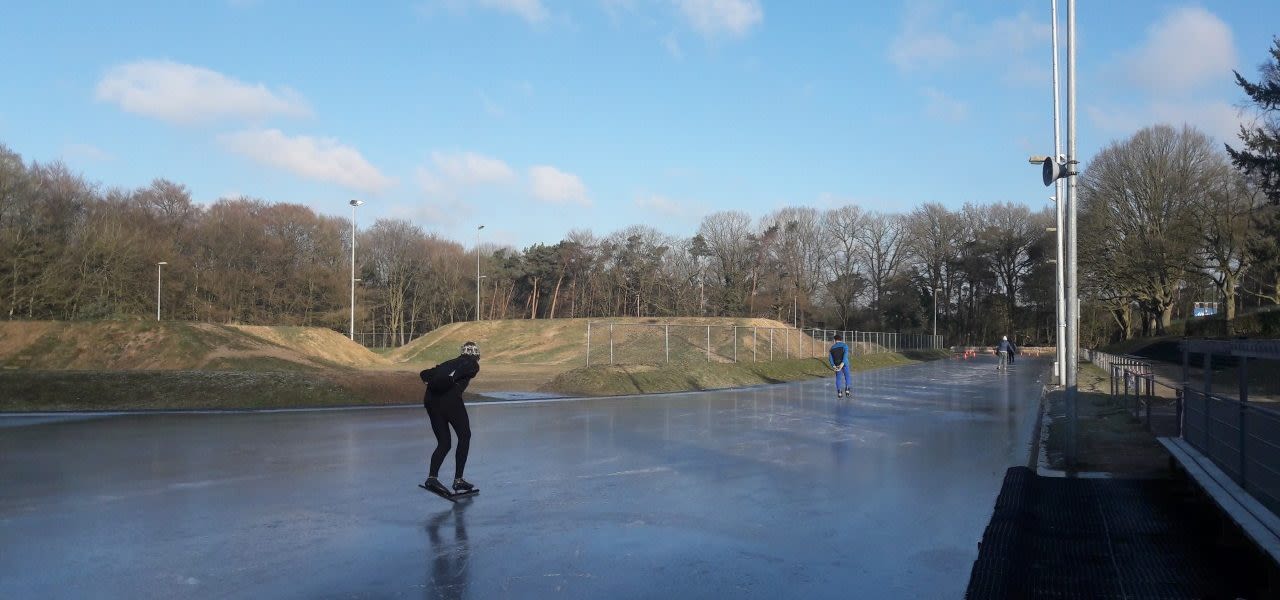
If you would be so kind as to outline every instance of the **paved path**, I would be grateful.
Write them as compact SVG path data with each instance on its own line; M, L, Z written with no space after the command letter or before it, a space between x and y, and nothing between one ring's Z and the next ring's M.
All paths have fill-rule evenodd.
M998 374L989 360L943 361L855 374L855 399L835 400L829 380L739 390L642 397L470 406L475 433L468 477L484 489L474 501L452 505L419 489L431 433L421 408L247 414L166 414L0 424L0 598L105 597L151 598L220 597L710 598L847 597L957 598L962 595L1006 468L1026 463L1045 362L1021 360L1010 374Z

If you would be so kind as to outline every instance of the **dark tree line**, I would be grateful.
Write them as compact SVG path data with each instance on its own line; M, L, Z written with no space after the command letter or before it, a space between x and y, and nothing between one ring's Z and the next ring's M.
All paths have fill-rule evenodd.
M906 215L870 212L852 205L826 211L805 207L786 208L760 218L734 211L709 214L692 237L671 236L649 226L634 226L606 235L576 229L556 244L524 248L481 248L481 319L631 316L765 316L806 326L923 332L931 330L936 297L938 330L957 342L986 340L1005 332L1044 342L1052 332L1052 265L1043 260L1052 253L1049 213L1014 204L968 205L957 211L929 203ZM347 331L350 276L350 220L317 214L308 207L241 197L221 199L205 207L193 202L186 186L161 179L136 190L103 189L58 164L25 163L19 155L0 145L0 304L8 318L75 320L154 315L158 262L167 262L160 274L160 301L165 319L321 326ZM475 252L402 220L383 219L357 232L357 332L385 332L406 340L446 323L475 318Z

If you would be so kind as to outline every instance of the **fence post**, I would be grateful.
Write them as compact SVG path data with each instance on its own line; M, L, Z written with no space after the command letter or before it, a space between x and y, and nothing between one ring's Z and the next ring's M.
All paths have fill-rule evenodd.
M1246 424L1248 403L1248 356L1239 356L1238 378L1239 384L1239 467L1241 487L1248 491L1246 474L1247 460L1246 448L1247 438Z
M758 328L753 326L753 363L758 361Z
M664 348L665 362L669 364L669 325L664 325Z
M591 323L588 319L587 326L587 331L586 354L586 367L590 367L590 358L591 336Z
M786 350L787 358L790 359L791 357L790 330L785 330L786 334Z
M1204 436L1203 438L1204 446L1202 449L1207 456L1211 453L1211 443L1212 437L1209 429L1211 422L1210 416L1211 401L1210 397L1211 391L1211 352L1207 350L1203 353L1204 358L1203 362L1205 371L1205 388L1202 395L1203 401L1204 422L1203 427Z
M769 333L769 361L772 362L773 360L773 329L772 327L768 329Z
M1154 375L1149 373L1147 377L1147 394L1145 406L1145 413L1146 429L1151 432L1151 408L1154 398Z
M710 363L711 359L710 329L712 329L709 324L706 328L706 345L707 359Z
M1175 398L1176 402L1175 407L1175 417L1177 428L1177 432L1176 437L1185 437L1184 432L1183 417L1184 419L1184 408L1183 404L1185 395L1185 386L1184 388L1175 390Z
M733 355L735 365L738 361L737 338L736 330L737 328L736 324L733 328Z
M613 336L614 324L610 322L609 327L609 337L610 359L610 365L614 365L614 340Z

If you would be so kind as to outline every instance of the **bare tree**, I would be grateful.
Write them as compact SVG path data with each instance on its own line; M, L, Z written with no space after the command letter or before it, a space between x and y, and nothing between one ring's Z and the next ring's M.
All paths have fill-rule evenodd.
M1092 161L1081 177L1082 230L1093 229L1095 243L1114 246L1106 253L1097 253L1092 246L1081 251L1081 265L1100 274L1113 271L1116 276L1134 284L1136 300L1153 319L1156 334L1163 334L1171 321L1175 290L1200 239L1194 208L1210 190L1212 172L1221 162L1207 136L1188 126L1178 130L1162 125L1143 129L1127 140L1109 145ZM1103 255L1119 262L1111 268L1095 268L1091 263Z
M872 297L872 307L878 310L882 302L886 284L898 271L906 255L904 240L904 218L900 215L874 212L866 215L862 228L855 233L855 251L860 257L860 262L866 267L866 275L871 285Z

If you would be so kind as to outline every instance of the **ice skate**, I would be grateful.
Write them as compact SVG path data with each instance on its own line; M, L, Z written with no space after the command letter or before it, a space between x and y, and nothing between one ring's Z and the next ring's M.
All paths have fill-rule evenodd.
M454 501L454 494L449 491L436 477L428 477L424 483L418 485L422 488L451 501Z
M456 493L462 493L471 492L476 489L474 485L461 478L455 478L452 485L453 489Z

